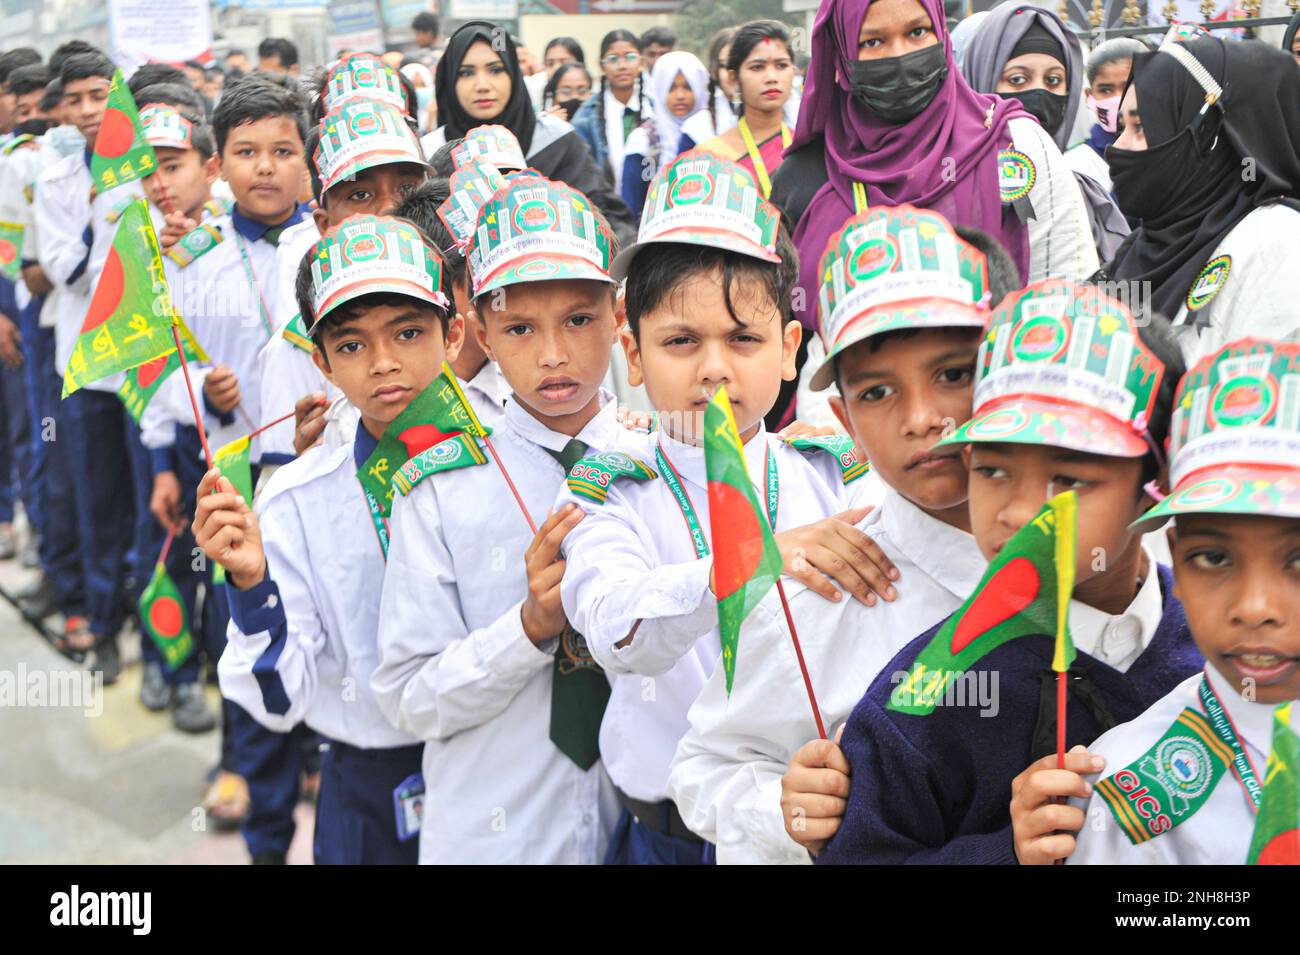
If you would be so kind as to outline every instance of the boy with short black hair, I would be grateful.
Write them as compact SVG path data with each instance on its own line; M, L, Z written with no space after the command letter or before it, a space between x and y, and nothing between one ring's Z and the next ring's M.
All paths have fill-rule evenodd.
M828 356L812 378L814 388L840 387L830 405L860 453L887 488L882 502L857 527L877 543L899 570L898 600L867 606L858 601L831 602L794 580L786 590L823 719L832 736L883 665L914 636L955 611L980 579L985 563L969 531L966 470L957 453L932 454L933 442L970 417L976 351L992 303L1016 288L1020 280L1013 261L995 239L980 231L953 227L937 212L905 206L874 208L851 218L831 240L821 262L820 322ZM832 740L819 740L796 665L783 611L774 594L754 609L747 622L730 695L722 671L716 669L689 712L691 728L677 748L668 787L689 825L703 837L717 844L719 863L806 863L836 829L848 781L842 754Z
M1156 565L1129 526L1154 504L1145 488L1161 470L1181 358L1165 321L1154 314L1137 316L1096 287L1047 280L1008 296L992 314L977 358L974 416L934 447L935 454L963 445L970 472L969 508L972 532L984 556L991 560L1051 496L1077 490L1077 559L1068 623L1078 655L1070 669L1067 744L1090 741L1107 728L1136 715L1200 667L1202 659L1191 639L1167 569ZM924 716L888 708L898 684L942 623L913 640L881 670L848 720L841 742L852 777L842 825L819 856L818 862L934 862L1009 863L1015 860L1007 795L1021 770L1055 749L1055 709L1056 675L1050 668L1055 634L1025 636L996 646L977 659L965 675L994 694L990 705L940 706Z

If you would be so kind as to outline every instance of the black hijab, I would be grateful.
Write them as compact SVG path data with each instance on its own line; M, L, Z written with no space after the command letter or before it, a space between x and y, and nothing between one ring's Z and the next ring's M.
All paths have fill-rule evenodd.
M1292 55L1292 45L1297 32L1300 28L1300 12L1297 12L1291 19L1286 29L1282 43L1281 49L1289 55Z
M514 42L500 26L487 21L475 20L463 24L449 39L444 53L437 65L435 77L435 90L438 118L445 128L445 137L448 141L463 137L469 130L481 125L490 124L505 126L516 136L525 156L531 147L536 119L529 95L524 83ZM503 60L511 79L510 95L503 112L491 120L476 120L460 104L455 92L457 73L470 47L478 41L486 42Z
M1114 280L1151 282L1154 307L1172 318L1208 259L1229 232L1255 208L1300 195L1300 71L1293 57L1258 41L1225 42L1211 36L1184 45L1224 89L1218 104L1201 117L1205 91L1181 63L1167 53L1136 54L1130 83L1137 85L1137 107L1149 146L1147 151L1106 149L1122 212L1142 218L1142 225L1123 242L1106 271ZM1253 181L1244 173L1253 168ZM1242 164L1248 156L1254 165Z

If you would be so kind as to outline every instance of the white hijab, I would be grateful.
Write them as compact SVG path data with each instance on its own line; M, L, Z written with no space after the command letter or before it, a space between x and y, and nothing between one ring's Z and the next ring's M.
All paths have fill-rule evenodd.
M661 168L675 158L684 121L699 112L707 110L709 77L707 68L694 54L684 51L672 51L659 57L651 73L651 83L654 105L654 120L659 141L659 163ZM685 117L676 117L667 107L667 97L678 74L683 75L695 96L693 111Z

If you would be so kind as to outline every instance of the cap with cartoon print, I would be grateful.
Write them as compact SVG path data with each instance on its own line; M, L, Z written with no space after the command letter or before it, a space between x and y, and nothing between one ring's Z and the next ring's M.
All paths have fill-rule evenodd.
M1162 362L1141 341L1130 309L1096 287L1046 279L1010 295L993 311L977 356L973 417L940 443L946 445L980 442L1048 445L1105 456L1140 457L1152 449L1147 427L1166 370Z
M1300 518L1300 343L1245 338L1226 345L1216 353L1200 360L1180 381L1175 398L1170 437L1170 493L1132 526L1142 532L1153 530L1170 517L1191 513L1254 514Z
M933 211L904 205L896 207L876 207L854 215L830 240L819 266L819 322L827 356L810 381L813 390L822 390L834 383L836 358L847 349L871 337L896 330L956 327L983 328L989 316L988 268L985 254L961 239L946 218Z
M418 139L410 126L406 114L394 106L376 101L360 99L345 103L325 114L321 122L319 141L313 157L320 178L322 196L334 186L372 167L395 163L426 164Z

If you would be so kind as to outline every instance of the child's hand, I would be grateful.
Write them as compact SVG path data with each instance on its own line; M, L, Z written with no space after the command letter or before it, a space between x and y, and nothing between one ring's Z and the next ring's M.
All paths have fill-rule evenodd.
M818 739L806 743L793 755L788 772L783 776L781 804L786 832L793 840L815 856L838 830L845 812L850 785L850 767L838 744L843 732L842 725L833 741Z
M561 543L569 531L585 517L585 512L575 505L570 504L550 515L539 529L524 555L528 581L528 595L522 607L521 614L525 634L534 645L538 645L561 634L567 623L560 596L560 585L566 563L560 556Z
M779 431L776 436L782 440L788 441L798 438L821 437L834 436L840 433L833 428L826 426L817 426L804 422L796 420Z
M198 226L198 222L186 216L183 212L175 211L164 216L164 228L159 237L159 246L164 251L176 244L183 237Z
M327 423L326 413L329 403L325 395L319 391L302 397L295 403L295 429L293 442L296 455L300 455L319 442Z
M803 582L811 589L830 600L837 601L842 597L830 577L866 605L874 605L877 594L889 601L896 599L896 592L890 582L900 576L895 566L871 538L853 525L862 520L873 508L865 507L848 510L815 523L774 535L783 559L783 573Z
M1071 833L1078 832L1086 821L1083 809L1056 801L1057 797L1075 796L1086 799L1093 791L1082 775L1101 771L1105 765L1105 758L1089 753L1084 745L1077 745L1066 754L1064 770L1056 769L1056 754L1046 756L1034 763L1013 780L1010 809L1013 825L1013 841L1017 858L1021 865L1048 865L1073 854L1076 839Z
M177 475L172 471L162 471L155 476L149 507L152 514L164 528L170 530L180 522L180 510L181 488Z
M627 430L649 433L652 429L654 422L654 412L636 411L620 405L617 414L616 419L621 426Z
M206 473L198 488L195 518L191 527L197 542L208 557L224 567L230 582L241 591L259 584L266 577L266 561L256 515L230 481L214 468Z
M213 369L206 377L203 387L209 403L221 414L230 412L241 403L241 395L238 377L228 365L222 364Z

